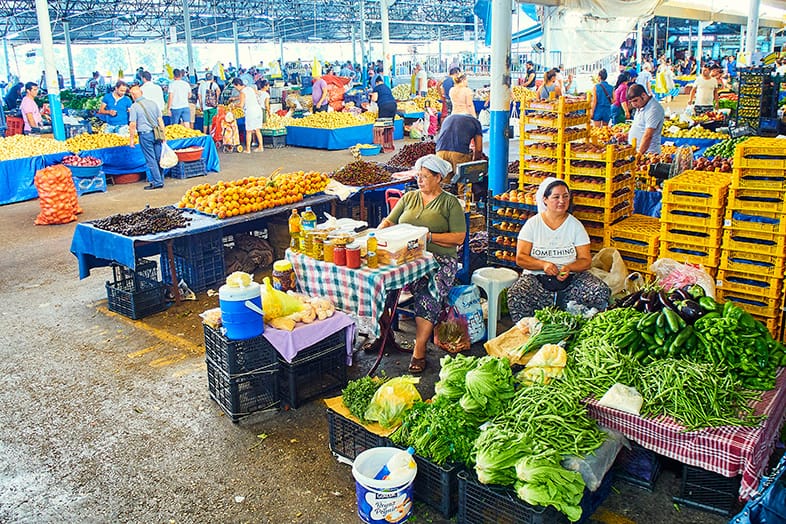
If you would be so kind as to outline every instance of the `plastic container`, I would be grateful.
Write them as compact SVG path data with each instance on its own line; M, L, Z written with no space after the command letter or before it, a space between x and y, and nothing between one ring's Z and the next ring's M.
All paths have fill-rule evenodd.
M418 468L413 458L414 452L414 447L409 447L405 450L401 450L397 453L393 454L390 458L377 473L374 480L391 480L400 481L406 479L410 474L410 470Z
M201 159L204 148L201 146L194 146L183 149L174 150L180 162L193 162L197 161Z
M246 305L246 301L253 303L261 310L261 288L259 284L252 281L249 286L232 286L225 284L219 288L219 301L221 310L222 324L226 332L226 337L231 340L244 340L261 335L264 330L263 317Z
M356 490L359 519L367 524L388 524L392 522L399 523L406 522L411 514L413 502L413 484L417 471L417 467L412 468L406 478L399 480L378 480L374 478L393 455L401 453L401 449L388 447L380 447L366 450L358 455L353 464L352 472L356 482Z
M303 239L301 223L301 218L296 209L292 209L292 212L289 218L288 223L290 238L290 249L296 252L301 252L302 250Z
M272 284L275 289L285 292L292 290L294 291L296 287L296 276L291 263L286 260L278 260L273 263L272 280Z
M398 224L384 229L377 232L376 235L378 242L377 254L380 264L389 265L396 265L422 256L426 246L426 239L428 232L428 228L410 225L411 224Z

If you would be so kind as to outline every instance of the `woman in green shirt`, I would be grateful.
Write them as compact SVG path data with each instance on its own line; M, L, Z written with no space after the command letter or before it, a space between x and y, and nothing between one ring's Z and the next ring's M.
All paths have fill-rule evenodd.
M433 254L438 266L436 275L424 277L409 286L413 294L416 325L416 340L408 372L415 374L423 372L426 366L426 346L450 289L453 285L458 268L457 247L463 243L466 233L466 225L463 208L455 196L442 190L441 180L452 171L452 164L432 154L418 159L415 165L419 190L407 192L399 201L389 215L379 225L380 229L399 223L404 223L428 228L427 243L427 250ZM428 289L429 278L435 278L439 297L433 297Z

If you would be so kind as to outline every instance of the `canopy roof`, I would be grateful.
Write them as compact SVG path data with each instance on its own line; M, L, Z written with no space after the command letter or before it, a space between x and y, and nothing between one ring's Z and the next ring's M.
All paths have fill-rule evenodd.
M231 40L233 36L232 22L237 22L238 40L259 42L270 41L350 41L354 27L356 38L360 37L360 6L365 2L366 36L373 40L381 39L380 0L219 0L188 0L192 38L195 42L211 42ZM185 38L183 0L48 0L54 42L64 42L64 22L69 22L71 42L88 43L116 40L141 40L170 38L170 27L175 27L179 41ZM390 39L402 41L462 40L465 32L473 30L472 10L475 0L389 0ZM0 28L0 36L6 36L14 43L34 43L39 41L38 24L34 0L0 0L0 20L7 21Z

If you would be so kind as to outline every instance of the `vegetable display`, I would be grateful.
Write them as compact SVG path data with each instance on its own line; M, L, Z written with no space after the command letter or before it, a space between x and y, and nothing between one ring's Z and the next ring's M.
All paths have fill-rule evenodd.
M410 168L414 165L417 159L436 152L436 143L433 141L426 141L403 145L403 148L388 161L389 165L397 167Z
M191 221L190 217L183 216L182 210L169 207L161 207L159 208L147 208L137 212L113 215L100 219L95 220L91 222L94 227L126 236L136 236L160 233L187 226Z
M365 376L360 379L349 381L346 387L342 391L342 403L349 409L350 413L364 423L366 422L365 413L374 395L378 389L386 380L384 377L377 377L373 378Z
M390 174L377 164L359 160L347 164L333 173L332 178L343 184L357 187L373 185L390 182L391 178Z

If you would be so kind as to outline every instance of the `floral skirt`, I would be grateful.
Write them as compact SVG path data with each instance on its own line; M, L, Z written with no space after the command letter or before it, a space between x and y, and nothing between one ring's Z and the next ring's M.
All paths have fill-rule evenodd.
M459 264L456 257L441 255L434 255L438 267L435 274L425 276L409 285L409 290L413 295L415 316L423 318L435 325L440 314L444 308L448 294L454 283ZM434 297L430 291L430 281L433 277L435 281L438 296Z

